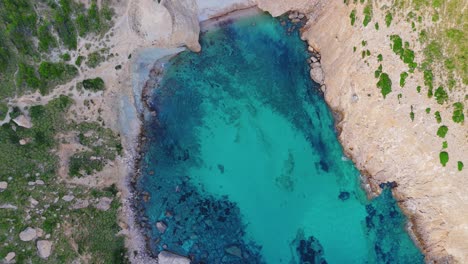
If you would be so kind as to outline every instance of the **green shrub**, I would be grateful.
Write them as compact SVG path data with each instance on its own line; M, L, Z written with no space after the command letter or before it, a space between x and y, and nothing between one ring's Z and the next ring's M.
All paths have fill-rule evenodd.
M404 87L405 86L406 78L408 77L408 73L406 72L402 72L400 75L400 87Z
M377 61L379 62L383 61L383 57L382 54L379 54L377 57Z
M425 110L427 114L429 114L431 110L431 108L426 108L426 110Z
M446 138L445 137L448 131L448 127L444 125L442 126L440 126L437 132L437 135L442 138Z
M69 49L76 49L77 45L77 37L75 25L71 17L72 15L71 0L59 0L60 7L56 9L54 16L54 26L60 38L65 46Z
M62 60L66 61L70 61L71 59L71 57L69 53L65 53L60 56L62 59Z
M413 110L413 106L411 106L410 117L410 118L413 122L414 120L415 115Z
M103 80L99 77L92 79L87 79L83 80L82 85L83 83L83 88L89 90L94 91L92 92L102 91L105 89L105 85Z
M86 65L89 67L94 68L98 66L105 58L102 56L101 56L99 51L95 51L95 52L90 53L86 62Z
M377 21L374 26L376 30L379 30L379 25Z
M462 171L464 166L464 165L462 161L458 161L457 163L458 171Z
M357 10L353 9L350 14L351 25L353 26L355 24L356 18L356 11Z
M463 123L464 121L464 107L463 103L459 102L453 104L454 110L452 118L455 123Z
M434 114L437 122L439 125L442 121L442 119L439 111L436 111Z
M391 24L393 17L391 13L389 12L388 11L385 17L385 22L387 27L389 27Z
M29 88L36 89L40 87L41 86L41 82L37 76L34 67L31 66L24 63L19 63L18 66L17 80L17 84L20 88L21 87L25 86Z
M419 94L421 91L421 86L417 86L417 88L416 89Z
M386 95L389 94L392 90L391 88L392 84L391 80L387 73L381 73L379 76L379 80L377 83L377 87L380 88L382 94L385 99L386 97Z
M448 95L444 89L442 88L444 87L439 86L436 90L434 95L436 99L436 101L440 104L442 104L448 100Z
M79 67L79 65L80 67L82 63L85 58L84 56L79 55L75 61L75 65Z
M442 144L442 148L445 149L449 146L448 145L447 141L444 141Z
M373 14L372 10L372 6L370 3L366 5L363 11L364 16L363 25L366 27L372 19L372 14Z
M378 68L375 72L375 74L374 72L375 78L379 78L382 72L382 64L380 64Z
M440 161L440 163L443 164L441 165L445 167L449 160L449 156L447 152L443 151L442 152L441 151L439 155Z

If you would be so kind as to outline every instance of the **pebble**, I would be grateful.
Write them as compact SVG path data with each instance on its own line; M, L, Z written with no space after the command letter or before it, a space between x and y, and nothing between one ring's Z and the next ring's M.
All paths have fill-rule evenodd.
M15 252L10 252L6 255L5 260L6 262L10 262L11 261L15 258L16 254Z
M42 180L37 180L34 182L38 185L43 185L46 183Z
M3 191L7 189L8 185L9 184L5 181L1 181L0 184L0 191Z
M158 230L161 234L165 232L167 228L167 226L164 222L160 221L159 220L156 224L156 226Z
M69 202L72 201L75 197L72 195L66 195L62 197L62 200L67 201L65 202Z

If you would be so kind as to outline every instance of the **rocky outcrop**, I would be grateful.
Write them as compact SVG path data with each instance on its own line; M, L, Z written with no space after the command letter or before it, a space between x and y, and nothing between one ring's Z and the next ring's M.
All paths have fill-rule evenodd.
M190 259L186 257L178 255L174 253L167 251L163 251L158 254L158 263L161 264L190 264Z
M100 201L95 205L95 208L102 211L106 211L110 209L113 199L108 197L102 197L98 200Z
M21 115L12 120L17 124L17 125L28 129L32 127L32 123L30 118L24 115Z
M198 8L195 0L183 0L177 1L161 0L160 2L151 0L135 0L130 7L128 14L130 27L133 32L141 39L139 41L146 47L145 42L148 45L155 45L159 47L176 47L185 45L193 51L197 52L201 50L198 40L200 29L198 21Z

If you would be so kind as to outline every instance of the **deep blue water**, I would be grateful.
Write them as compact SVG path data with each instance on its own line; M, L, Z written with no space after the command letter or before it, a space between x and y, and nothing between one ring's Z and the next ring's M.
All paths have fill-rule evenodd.
M265 14L226 24L201 36L203 52L199 53L184 52L172 59L160 84L154 93L150 106L157 115L149 117L145 124L147 136L141 168L142 174L137 186L140 191L149 193L150 198L141 202L148 224L149 246L156 255L163 248L190 257L197 263L423 263L423 257L404 229L405 219L392 196L389 187L384 188L382 195L370 202L359 185L359 173L351 162L344 157L333 127L333 117L315 83L310 81L307 48L290 24L282 25L279 20ZM162 235L156 228L156 221L162 221L169 227Z

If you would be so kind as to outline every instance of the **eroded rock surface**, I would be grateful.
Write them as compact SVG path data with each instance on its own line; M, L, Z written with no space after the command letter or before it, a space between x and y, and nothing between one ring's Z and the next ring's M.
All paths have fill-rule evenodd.
M190 259L186 257L178 255L174 253L167 251L163 251L158 254L158 260L159 264L190 264Z

